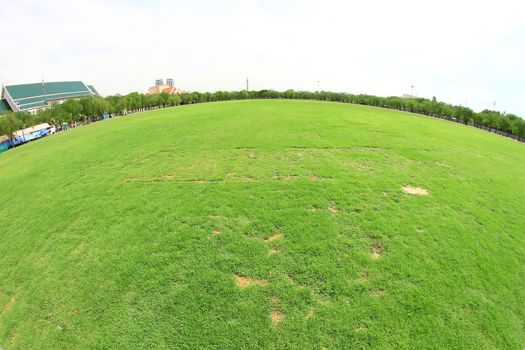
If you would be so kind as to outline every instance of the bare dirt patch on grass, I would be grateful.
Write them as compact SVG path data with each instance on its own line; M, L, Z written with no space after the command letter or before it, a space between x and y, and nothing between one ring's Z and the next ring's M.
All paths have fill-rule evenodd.
M221 234L221 231L217 230L213 230L212 233L212 235L217 235Z
M372 249L373 251L371 256L373 260L377 260L381 258L382 254L383 248L382 244L380 242L376 242L372 247Z
M274 326L278 326L281 322L283 318L282 312L277 308L273 308L271 312L271 317L272 323Z
M268 251L268 255L273 255L279 252L279 249L274 247L275 248L270 248Z
M265 239L267 240L264 241L269 242L270 242L281 239L284 236L280 233L276 233L272 235Z
M238 273L235 276L236 281L239 288L244 288L255 285L258 286L265 286L269 283L265 280L261 279L253 279Z
M408 185L402 188L404 192L413 195L428 195L428 191L425 189L420 187L416 187Z
M331 205L330 205L328 209L332 214L336 214L338 211L338 209L335 203Z

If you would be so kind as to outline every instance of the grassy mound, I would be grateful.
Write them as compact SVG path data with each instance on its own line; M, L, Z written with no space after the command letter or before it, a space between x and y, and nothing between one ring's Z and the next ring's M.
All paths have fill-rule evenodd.
M213 103L160 110L106 121L62 133L0 155L0 346L6 349L54 348L110 349L117 348L387 348L522 349L525 342L525 145L479 130L439 120L370 107L321 102L268 100Z

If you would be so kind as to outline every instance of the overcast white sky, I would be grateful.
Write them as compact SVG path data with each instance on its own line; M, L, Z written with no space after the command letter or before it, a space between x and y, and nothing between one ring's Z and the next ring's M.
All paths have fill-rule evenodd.
M44 74L46 81L81 80L93 85L104 95L137 91L145 92L155 79L173 77L177 86L188 91L243 90L247 76L252 89L278 89L315 90L319 79L323 90L382 95L401 95L409 92L413 84L417 95L469 106L477 110L492 108L495 99L497 109L525 117L525 6L518 1L477 1L445 0L437 1L383 0L379 1L241 0L206 1L130 0L105 1L29 0L6 1L0 0L0 27L3 33L0 48L0 84L39 82Z

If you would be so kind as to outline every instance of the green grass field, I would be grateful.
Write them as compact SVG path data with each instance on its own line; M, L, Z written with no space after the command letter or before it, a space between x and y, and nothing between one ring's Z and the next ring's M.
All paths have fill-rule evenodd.
M158 110L105 121L58 134L0 155L0 347L4 349L240 349L244 348L349 349L523 349L525 345L525 146L493 134L441 120L371 107L309 101L268 100L213 103ZM405 185L427 190L428 195L415 195L404 192Z

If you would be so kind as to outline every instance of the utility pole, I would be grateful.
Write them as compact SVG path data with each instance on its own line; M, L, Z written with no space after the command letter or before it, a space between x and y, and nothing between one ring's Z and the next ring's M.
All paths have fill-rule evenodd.
M320 90L320 81L319 80L315 81L317 82L317 91L319 94Z
M247 77L246 82L246 91L249 91L249 80Z
M415 86L411 85L411 97L414 97L414 87Z

